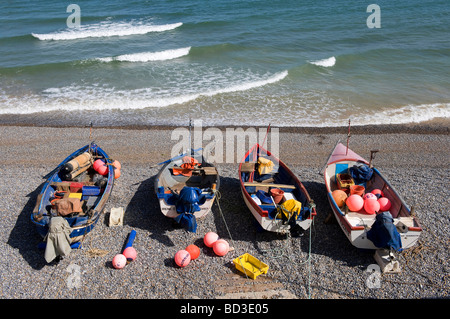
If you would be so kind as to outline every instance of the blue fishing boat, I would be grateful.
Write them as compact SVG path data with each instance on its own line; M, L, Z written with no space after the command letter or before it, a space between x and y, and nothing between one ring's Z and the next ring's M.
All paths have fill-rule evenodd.
M54 170L49 173L40 193L37 197L36 205L31 214L31 221L36 225L37 231L44 239L43 247L49 246L50 230L53 221L59 220L65 232L67 243L73 247L94 228L104 210L113 188L116 173L120 172L120 167L107 155L105 151L95 144L90 143L71 154L58 165Z

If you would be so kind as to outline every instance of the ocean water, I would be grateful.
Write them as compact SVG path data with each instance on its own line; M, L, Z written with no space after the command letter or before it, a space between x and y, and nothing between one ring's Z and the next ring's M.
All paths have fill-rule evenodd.
M229 0L73 1L79 8L80 26L74 26L76 11L66 10L70 3L56 0L36 1L17 0L0 2L0 123L23 123L45 125L102 125L107 126L130 125L187 125L190 119L202 119L203 125L302 126L345 126L351 118L352 125L410 123L450 117L450 40L449 5L447 0L352 1L336 0L307 1L293 0ZM367 11L369 4L378 4L380 11ZM379 27L370 28L368 22L380 22Z

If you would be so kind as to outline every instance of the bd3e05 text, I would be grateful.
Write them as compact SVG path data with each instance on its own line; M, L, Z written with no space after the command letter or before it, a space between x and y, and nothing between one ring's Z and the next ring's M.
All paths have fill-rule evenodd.
M226 303L221 307L212 306L192 305L188 302L187 305L181 306L180 313L183 314L204 314L210 316L215 312L222 312L226 314L265 314L269 312L268 304L248 303L250 304L242 303Z

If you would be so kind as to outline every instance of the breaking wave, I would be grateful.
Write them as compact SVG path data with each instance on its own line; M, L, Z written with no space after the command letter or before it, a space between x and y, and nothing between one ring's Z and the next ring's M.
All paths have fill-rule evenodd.
M209 90L205 88L201 89L197 92L168 91L162 92L152 87L128 90L118 90L114 88L102 86L93 86L83 87L75 85L58 88L49 88L45 90L39 95L25 96L21 98L4 95L0 95L0 105L5 106L0 108L0 114L29 114L42 112L63 111L112 110L116 109L121 110L135 110L156 107L165 107L173 105L186 103L201 97L211 97L220 94L235 92L245 91L263 86L280 81L288 75L288 71L284 71L258 80L242 80L232 84L224 84L221 88L211 89Z
M334 66L336 62L336 58L333 56L329 58L316 61L310 61L309 63L319 66L326 67L330 67Z
M141 62L160 61L169 60L177 58L188 55L191 47L184 48L174 49L156 52L146 52L130 54L121 55L114 57L97 58L96 60L103 62L110 62L114 61L127 62Z
M140 35L152 32L162 32L175 29L181 26L182 22L162 25L156 25L140 22L114 22L106 21L95 24L87 25L83 25L78 28L67 29L58 32L43 34L32 33L32 36L42 41L49 40L71 40L87 38L109 37L118 36Z

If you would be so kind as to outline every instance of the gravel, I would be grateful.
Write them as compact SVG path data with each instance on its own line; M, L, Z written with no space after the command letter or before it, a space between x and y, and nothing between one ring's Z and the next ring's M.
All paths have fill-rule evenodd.
M414 205L416 213L424 230L417 245L398 256L402 270L400 274L383 274L370 272L371 265L376 264L372 252L360 250L352 246L335 222L325 224L324 220L330 212L322 177L318 172L337 140L346 141L346 130L331 132L280 131L280 157L299 177L316 203L318 213L311 228L298 238L259 230L240 193L236 163L218 163L221 180L219 207L216 203L211 213L198 222L197 234L173 226L173 222L161 214L153 188L154 179L159 167L149 167L169 158L172 145L170 129L94 129L93 136L98 144L122 164L122 175L116 182L105 213L93 231L84 239L81 249L73 250L70 255L46 265L42 251L37 249L40 239L30 220L30 215L46 174L69 154L89 141L89 128L67 128L0 126L0 238L0 248L3 258L0 274L0 296L4 299L84 298L89 299L193 299L237 298L388 299L448 298L450 285L448 212L449 206L449 138L445 132L423 134L395 132L384 134L352 134L349 148L367 158L371 149L381 149L373 162L410 206ZM269 265L269 272L253 281L242 276L229 261L247 251ZM111 260L122 248L132 228L138 233L134 245L138 253L137 259L120 270L112 268ZM224 257L217 257L201 240L207 231L215 231L235 248ZM174 253L190 244L198 244L201 256L184 268L177 267L173 259ZM124 226L108 227L109 210L114 207L125 208Z

